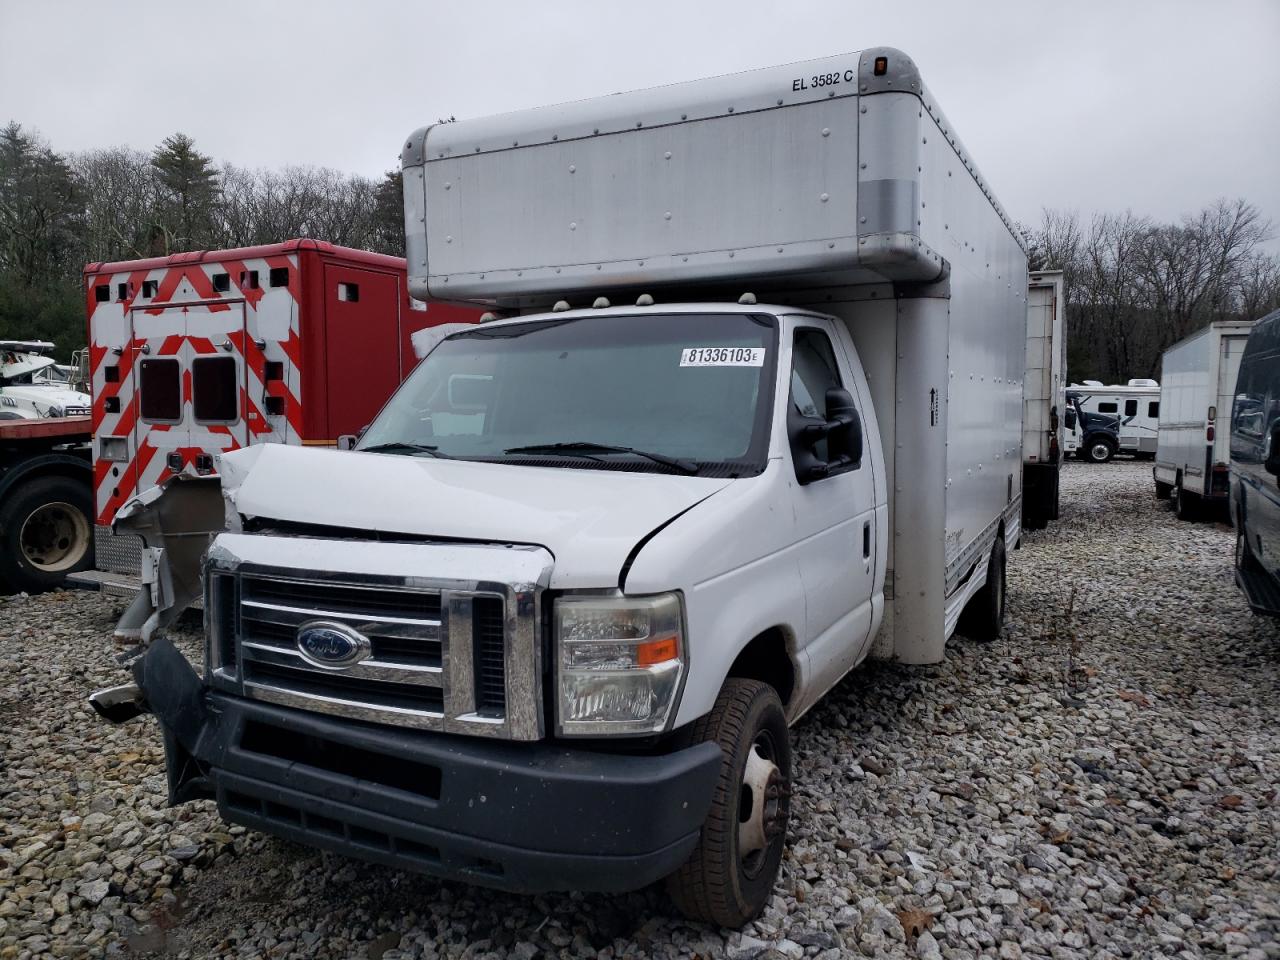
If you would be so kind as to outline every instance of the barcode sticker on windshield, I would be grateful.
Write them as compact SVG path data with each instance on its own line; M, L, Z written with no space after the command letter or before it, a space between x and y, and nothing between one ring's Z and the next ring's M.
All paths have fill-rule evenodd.
M680 367L717 366L763 367L765 352L764 347L695 347L682 349Z

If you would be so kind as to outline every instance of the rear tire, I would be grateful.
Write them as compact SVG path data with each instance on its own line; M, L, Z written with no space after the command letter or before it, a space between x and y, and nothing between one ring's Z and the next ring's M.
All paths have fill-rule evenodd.
M668 892L678 909L688 918L735 929L760 915L772 894L785 844L790 803L791 761L788 726L778 692L763 682L732 677L727 680L711 712L694 723L691 733L694 740L716 742L722 750L721 768L712 803L697 845L686 862L667 879Z
M64 476L46 476L27 481L6 493L0 507L0 578L13 591L39 592L60 586L68 573L92 567L94 559L92 502L88 483Z
M1006 551L1002 532L997 535L989 558L986 583L969 601L962 615L961 632L971 639L983 642L995 641L1002 636L1006 601Z
M1179 520L1191 522L1199 519L1201 503L1199 497L1185 490L1181 476L1179 477L1173 490L1173 498L1175 511Z

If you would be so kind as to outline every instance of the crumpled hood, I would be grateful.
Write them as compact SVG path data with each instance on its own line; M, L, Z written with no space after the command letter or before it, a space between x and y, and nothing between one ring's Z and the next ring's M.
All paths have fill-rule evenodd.
M645 473L534 467L262 444L224 454L218 459L223 493L240 514L293 522L481 542L536 544L547 548L555 558L551 585L556 588L617 587L621 568L637 543L652 531L732 482L728 479Z

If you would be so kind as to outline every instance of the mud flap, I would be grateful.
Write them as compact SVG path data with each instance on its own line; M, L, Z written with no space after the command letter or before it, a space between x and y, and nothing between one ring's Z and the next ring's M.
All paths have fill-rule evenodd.
M163 485L147 491L122 506L113 525L113 532L139 535L145 545L142 574L143 586L116 626L115 637L122 641L148 643L156 632L172 623L201 593L201 559L212 537L225 528L225 509L219 477L194 477L179 475Z

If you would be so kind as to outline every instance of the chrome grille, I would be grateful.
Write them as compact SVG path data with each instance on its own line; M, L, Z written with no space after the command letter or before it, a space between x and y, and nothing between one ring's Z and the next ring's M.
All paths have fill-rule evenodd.
M541 595L550 579L551 557L542 547L385 542L223 533L211 545L205 567L207 647L211 684L228 692L291 707L398 726L510 739L535 740L543 733L541 627ZM319 662L300 648L298 638L304 624L357 632L365 657L344 665ZM448 570L448 577L402 572ZM355 570L312 567L321 561Z
M509 694L540 690L535 642L525 646L531 657L510 677L509 665L517 633L536 636L536 594L512 590L512 586L468 581L466 590L454 589L448 581L433 581L439 587L321 579L250 568L225 568L212 561L206 571L210 666L215 686L280 705L401 726L531 740L541 732L539 703L530 703L508 717ZM369 639L370 655L349 667L325 667L304 656L296 641L301 627L315 621L341 623ZM526 611L526 623L521 623L516 611Z

